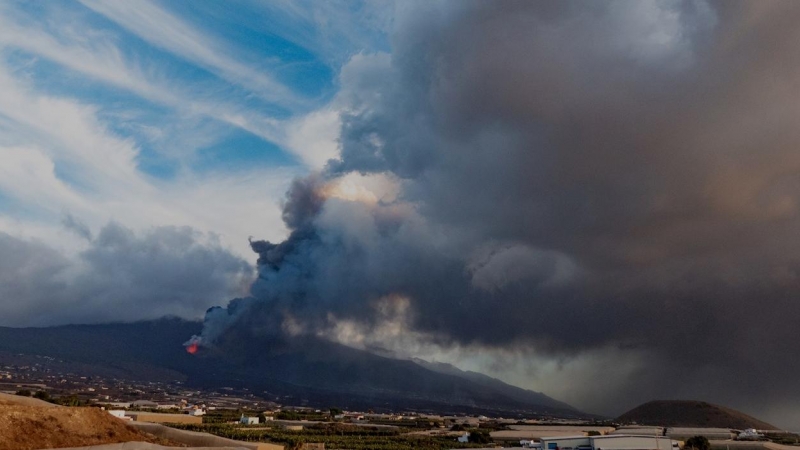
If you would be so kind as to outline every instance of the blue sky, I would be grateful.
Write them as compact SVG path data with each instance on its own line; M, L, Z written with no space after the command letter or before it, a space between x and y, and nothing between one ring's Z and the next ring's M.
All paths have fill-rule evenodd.
M202 232L215 233L232 251L248 259L247 236L280 239L284 234L279 203L291 178L321 167L327 159L336 155L338 119L336 108L340 72L354 56L389 52L388 32L393 6L380 2L163 2L144 0L108 3L88 0L71 2L0 2L0 126L1 179L0 184L0 231L19 237L40 240L68 254L81 251L85 244L61 225L66 214L96 230L113 220L137 230L166 225L188 225ZM248 211L243 220L227 220L227 211Z

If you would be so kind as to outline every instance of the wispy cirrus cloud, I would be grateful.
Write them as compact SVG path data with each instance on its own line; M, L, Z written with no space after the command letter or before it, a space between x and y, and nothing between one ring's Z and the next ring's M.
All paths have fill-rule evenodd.
M55 25L47 29L36 23L30 23L22 27L17 20L26 20L18 14L12 17L0 16L0 44L7 48L18 49L40 58L44 58L84 77L89 77L113 87L123 89L149 102L171 108L184 119L193 116L204 116L247 131L271 142L281 142L283 138L280 128L280 120L267 116L255 109L240 105L216 95L203 92L207 85L201 84L196 86L171 80L165 67L159 68L153 61L148 68L135 57L127 55L109 39L85 39L81 36L75 36L71 26L64 30Z
M245 1L260 21L270 17L276 17L273 30L282 37L308 49L326 60L344 65L353 55L365 50L380 51L389 51L390 45L386 31L391 29L394 18L395 2L386 0L370 1L344 1L340 0L321 2L310 0L299 1L285 0L279 0L270 2Z
M251 67L230 56L231 50L149 0L137 0L113 3L90 0L80 0L84 5L99 13L153 45L164 49L178 56L194 63L234 83L239 84L265 99L293 109L300 107L307 103L302 96L293 91L260 68Z
M99 119L97 107L71 99L39 93L29 84L0 69L0 88L7 94L0 98L0 155L3 159L0 169L0 192L15 205L15 215L23 228L32 221L48 223L36 236L47 241L55 228L59 228L64 211L68 211L95 229L112 218L139 229L155 225L192 224L199 229L223 234L226 245L233 245L242 255L247 253L246 237L258 231L245 224L228 220L239 209L251 209L266 224L273 224L272 229L276 236L283 232L276 205L281 195L281 189L298 169L265 167L230 173L215 171L198 174L187 171L168 181L155 179L139 171L137 159L140 151L135 139L119 137ZM248 198L248 192L262 192L258 198Z

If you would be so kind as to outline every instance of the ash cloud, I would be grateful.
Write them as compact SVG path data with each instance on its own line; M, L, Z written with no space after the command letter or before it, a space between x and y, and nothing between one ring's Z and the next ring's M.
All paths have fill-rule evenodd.
M341 74L349 105L342 114L341 157L330 162L324 174L297 181L287 196L284 218L292 233L285 243L252 242L259 257L259 276L248 297L209 314L204 338L211 343L232 324L263 325L265 332L311 333L346 319L370 327L385 319L376 305L395 295L408 300L403 325L439 345L494 349L529 349L546 358L575 358L613 348L621 366L627 351L647 360L628 382L588 405L609 415L651 398L695 397L723 403L767 416L800 400L795 380L800 376L799 345L793 324L800 315L798 200L800 196L800 101L800 57L795 49L800 6L792 2L468 2L426 2L399 9L391 57L360 55ZM395 201L371 203L331 195L339 178L351 173L388 175L399 181L400 194ZM777 422L800 424L800 414Z
M228 297L244 291L253 278L251 265L221 246L214 238L187 227L156 227L138 234L118 223L108 223L92 239L90 229L73 217L70 227L91 241L77 258L70 258L42 242L20 239L0 231L0 326L44 326L71 323L88 323L153 319L168 315L196 319L220 298Z

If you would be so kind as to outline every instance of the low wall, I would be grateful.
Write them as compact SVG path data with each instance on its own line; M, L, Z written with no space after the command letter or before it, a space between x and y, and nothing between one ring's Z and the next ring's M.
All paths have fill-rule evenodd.
M128 417L132 418L133 421L140 422L165 423L202 424L202 417L185 414L154 413L150 412L128 411L124 414Z

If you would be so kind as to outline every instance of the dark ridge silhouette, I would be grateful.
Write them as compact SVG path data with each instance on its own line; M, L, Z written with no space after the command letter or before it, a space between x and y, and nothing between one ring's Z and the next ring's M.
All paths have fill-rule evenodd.
M626 424L632 423L670 427L702 427L740 429L754 428L761 430L776 430L775 426L733 409L700 401L666 400L655 400L643 404L625 413L617 418L618 422Z

